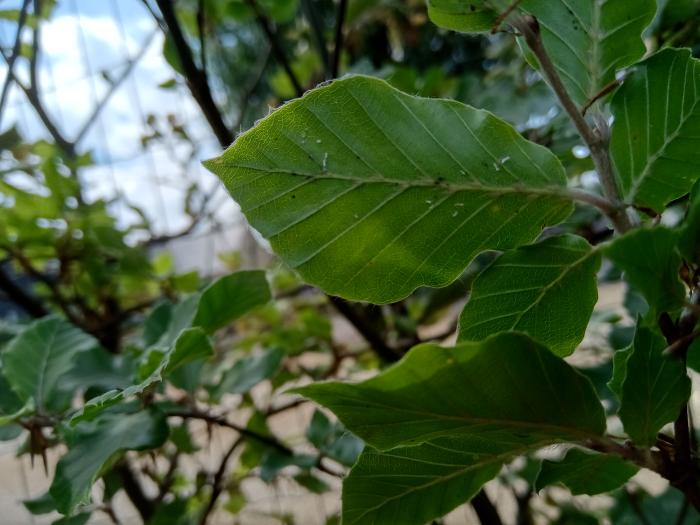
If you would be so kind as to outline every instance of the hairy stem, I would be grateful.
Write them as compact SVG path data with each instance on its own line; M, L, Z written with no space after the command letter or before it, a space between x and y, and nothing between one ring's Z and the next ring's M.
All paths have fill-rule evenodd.
M615 211L606 213L618 232L623 233L631 229L632 225L622 202L615 178L610 159L606 133L597 132L589 126L583 115L568 93L542 42L539 25L535 18L529 15L514 21L514 26L521 32L527 44L539 61L542 73L557 97L560 103L571 119L579 134L589 149L593 161L605 196L610 200Z

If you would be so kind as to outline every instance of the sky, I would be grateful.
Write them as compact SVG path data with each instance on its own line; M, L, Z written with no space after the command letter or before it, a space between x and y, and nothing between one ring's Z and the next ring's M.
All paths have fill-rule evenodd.
M88 198L111 197L120 193L124 198L112 208L123 226L138 219L125 203L135 204L145 210L159 233L176 232L188 223L181 209L184 192L193 181L206 190L219 186L214 176L208 173L198 161L218 154L219 147L185 86L167 90L157 85L173 78L174 74L162 56L163 36L140 0L60 0L50 20L42 25L42 58L39 75L45 105L66 137L74 138L110 85L106 78L117 78L134 56L142 55L126 81L115 91L96 122L80 144L80 151L90 151L97 165L82 172ZM184 123L197 148L197 155L190 161L190 148L177 140L166 140L154 147L142 148L141 138L147 128L147 115L154 115L158 121L164 122L168 114L174 114L179 122ZM48 136L20 90L13 88L1 125L3 130L15 123L26 139L32 140ZM238 222L240 217L235 206L220 187L215 199L218 216L224 224ZM4 48L14 41L15 25L0 21L0 42ZM21 0L0 0L0 10L20 8ZM3 62L0 66L0 84L4 82L7 70ZM26 79L26 68L16 68L17 74Z

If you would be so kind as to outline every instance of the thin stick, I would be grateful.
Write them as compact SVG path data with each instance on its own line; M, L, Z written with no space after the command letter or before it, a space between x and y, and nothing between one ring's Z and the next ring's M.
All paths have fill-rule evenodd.
M0 122L2 118L3 111L12 81L14 77L12 73L15 63L21 52L21 36L26 20L30 0L24 0L18 19L18 24L13 49L8 61L8 72L0 96Z

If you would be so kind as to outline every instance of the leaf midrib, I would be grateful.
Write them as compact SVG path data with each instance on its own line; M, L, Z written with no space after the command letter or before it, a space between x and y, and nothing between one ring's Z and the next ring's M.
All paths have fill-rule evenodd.
M438 419L450 421L457 421L464 422L473 426L478 426L499 425L504 427L529 428L536 427L545 431L561 432L561 435L578 436L582 439L586 439L594 437L600 437L599 433L583 430L578 427L569 427L562 425L556 425L537 422L531 422L514 420L478 417L467 415L450 415L386 404L374 399L368 399L363 395L363 404L368 405L373 405L377 408L409 413L425 416L430 416L430 419ZM338 393L335 393L336 398L345 398L354 401L355 398ZM341 403L333 403L333 409L345 406ZM350 408L356 408L357 404L350 404ZM363 427L375 426L364 424ZM381 395L381 391L377 394ZM384 423L377 423L380 425Z
M336 180L366 184L387 184L407 187L426 188L441 188L452 193L474 191L479 191L487 193L504 194L533 194L550 195L570 199L566 186L560 186L553 182L551 186L529 186L520 182L505 186L496 186L479 183L458 183L421 178L411 179L398 179L377 175L373 177L364 177L349 175L328 171L317 173L304 172L300 170L288 170L280 168L268 168L240 163L227 162L226 167L252 170L272 174L297 176L317 180Z

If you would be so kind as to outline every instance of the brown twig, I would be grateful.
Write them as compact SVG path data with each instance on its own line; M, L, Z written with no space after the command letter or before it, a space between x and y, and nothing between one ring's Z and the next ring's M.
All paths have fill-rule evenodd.
M6 271L3 263L0 263L0 288L11 301L21 308L31 316L35 318L39 318L48 315L48 311L45 307L41 300L34 296L17 283L15 277Z
M663 355L668 356L680 356L682 353L687 351L689 344L693 342L696 338L700 337L700 330L696 330L691 333L681 337L677 339L663 350Z
M21 55L21 36L26 22L29 5L31 0L24 0L19 14L15 39L11 54L7 63L8 71L0 95L0 120L1 122L4 108L14 76L13 71L16 60Z
M322 23L321 22L314 6L314 0L302 0L301 4L302 8L311 28L322 63L324 67L325 75L326 79L331 78L331 61L326 44Z
M354 305L343 299L335 296L329 296L329 300L334 306L353 326L362 336L381 359L388 363L396 362L400 359L401 355L388 345L379 332L374 328L366 317L356 309Z
M278 39L278 36L270 21L260 8L255 0L245 0L247 5L251 8L261 29L266 36L271 46L272 51L277 61L285 71L298 97L304 94L304 89L295 74L281 44Z
M610 82L605 86L597 93L587 101L581 109L581 115L585 116L588 110L599 100L604 97L618 87L622 82L624 78L616 79Z
M514 0L497 18L493 25L491 30L491 34L496 34L499 30L501 25L516 8L518 7L522 0Z
M214 475L212 483L212 491L206 506L200 517L199 525L206 525L206 524L211 513L214 509L217 501L223 490L224 486L224 479L228 463L235 450L243 443L243 439L239 437L233 443L225 453L215 474Z
M73 141L74 146L81 142L104 108L110 99L120 86L126 80L140 60L144 56L157 33L154 31L147 37L136 55L128 61L127 66L117 78L110 82L110 86L102 98L96 105L93 110L79 130Z
M167 28L180 62L187 83L191 93L202 110L207 121L222 147L227 147L233 140L233 134L226 124L214 100L206 77L203 71L197 67L194 61L191 49L185 38L175 12L172 0L155 0L161 12L163 22Z
M483 488L482 488L470 502L476 513L482 525L503 525L500 517L494 505Z
M336 21L334 43L334 47L331 68L331 78L336 78L339 73L339 68L343 45L343 28L345 19L347 12L348 0L340 0L338 8Z

